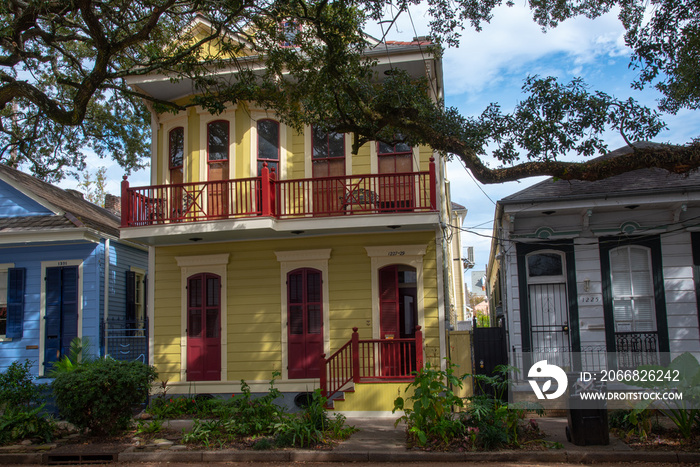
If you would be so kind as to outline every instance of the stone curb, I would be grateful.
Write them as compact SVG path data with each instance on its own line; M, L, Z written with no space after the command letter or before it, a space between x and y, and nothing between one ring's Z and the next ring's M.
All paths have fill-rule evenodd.
M689 452L617 451L513 451L468 453L464 452L378 451L348 451L344 452L292 450L286 451L176 451L158 450L148 452L124 451L118 455L118 462L142 463L153 462L201 463L214 462L364 462L391 463L422 462L514 462L573 463L587 464L607 462L639 462L700 464L700 453ZM43 464L42 453L9 453L0 455L0 465L15 464Z

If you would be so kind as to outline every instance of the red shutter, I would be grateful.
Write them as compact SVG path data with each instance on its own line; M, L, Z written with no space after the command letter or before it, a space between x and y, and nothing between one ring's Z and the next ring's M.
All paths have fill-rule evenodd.
M399 312L398 289L398 267L394 265L382 268L379 272L380 306L380 338L384 340L388 336L395 338L399 338Z

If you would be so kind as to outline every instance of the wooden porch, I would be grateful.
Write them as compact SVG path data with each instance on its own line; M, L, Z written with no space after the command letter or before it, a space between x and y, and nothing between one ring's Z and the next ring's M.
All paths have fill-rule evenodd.
M143 187L130 187L126 176L122 184L121 212L122 218L121 228L197 222L214 220L265 217L284 219L342 216L347 215L428 212L437 211L435 162L431 157L428 171L407 173L373 174L304 179L278 180L275 172L264 166L260 177L214 181L159 185Z

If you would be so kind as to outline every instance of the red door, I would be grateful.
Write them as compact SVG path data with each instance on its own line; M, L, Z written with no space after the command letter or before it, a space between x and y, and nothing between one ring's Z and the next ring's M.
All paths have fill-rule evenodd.
M187 362L187 381L217 381L221 379L221 370L220 307L220 277L213 274L200 274L189 277L188 286Z
M410 339L415 337L415 328L417 324L417 296L416 271L412 267L400 265L390 265L379 270L380 310L380 339L386 340L381 346L381 376L409 376L415 368L415 342L390 342L395 339Z
M323 351L323 322L321 284L321 271L305 268L294 270L287 275L288 301L288 375L289 379L308 378L319 378L318 362Z

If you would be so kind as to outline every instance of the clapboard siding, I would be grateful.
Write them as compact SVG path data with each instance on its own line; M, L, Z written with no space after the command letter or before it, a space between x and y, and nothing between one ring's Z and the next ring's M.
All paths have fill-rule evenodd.
M431 356L439 346L439 320L437 288L437 266L433 232L395 234L334 236L282 241L260 241L156 248L155 263L155 334L154 338L155 362L161 378L180 381L182 293L180 269L174 258L178 256L198 256L228 253L226 296L228 309L226 334L228 381L249 380L268 380L272 372L281 369L282 360L281 331L285 311L281 309L281 292L287 286L281 283L280 264L274 252L331 248L331 255L328 265L328 291L330 329L323 329L330 338L331 353L351 339L352 327L358 327L362 338L372 338L372 307L371 262L364 246L417 244L428 245L423 261L425 324L424 330L427 353Z
M0 217L9 217L30 216L49 215L53 213L51 211L3 181L0 181Z
M82 260L82 273L79 279L82 284L83 293L82 300L83 311L82 316L82 336L90 339L93 356L98 354L100 338L99 333L100 326L99 311L99 263L96 256L101 250L98 244L93 243L75 244L47 245L34 247L0 247L0 263L14 263L15 267L26 269L25 300L23 335L21 339L14 339L10 342L0 342L0 371L4 371L14 360L22 361L27 359L38 363L40 357L38 349L27 349L27 347L38 346L40 341L40 320L41 288L43 280L41 273L41 262L75 260Z

